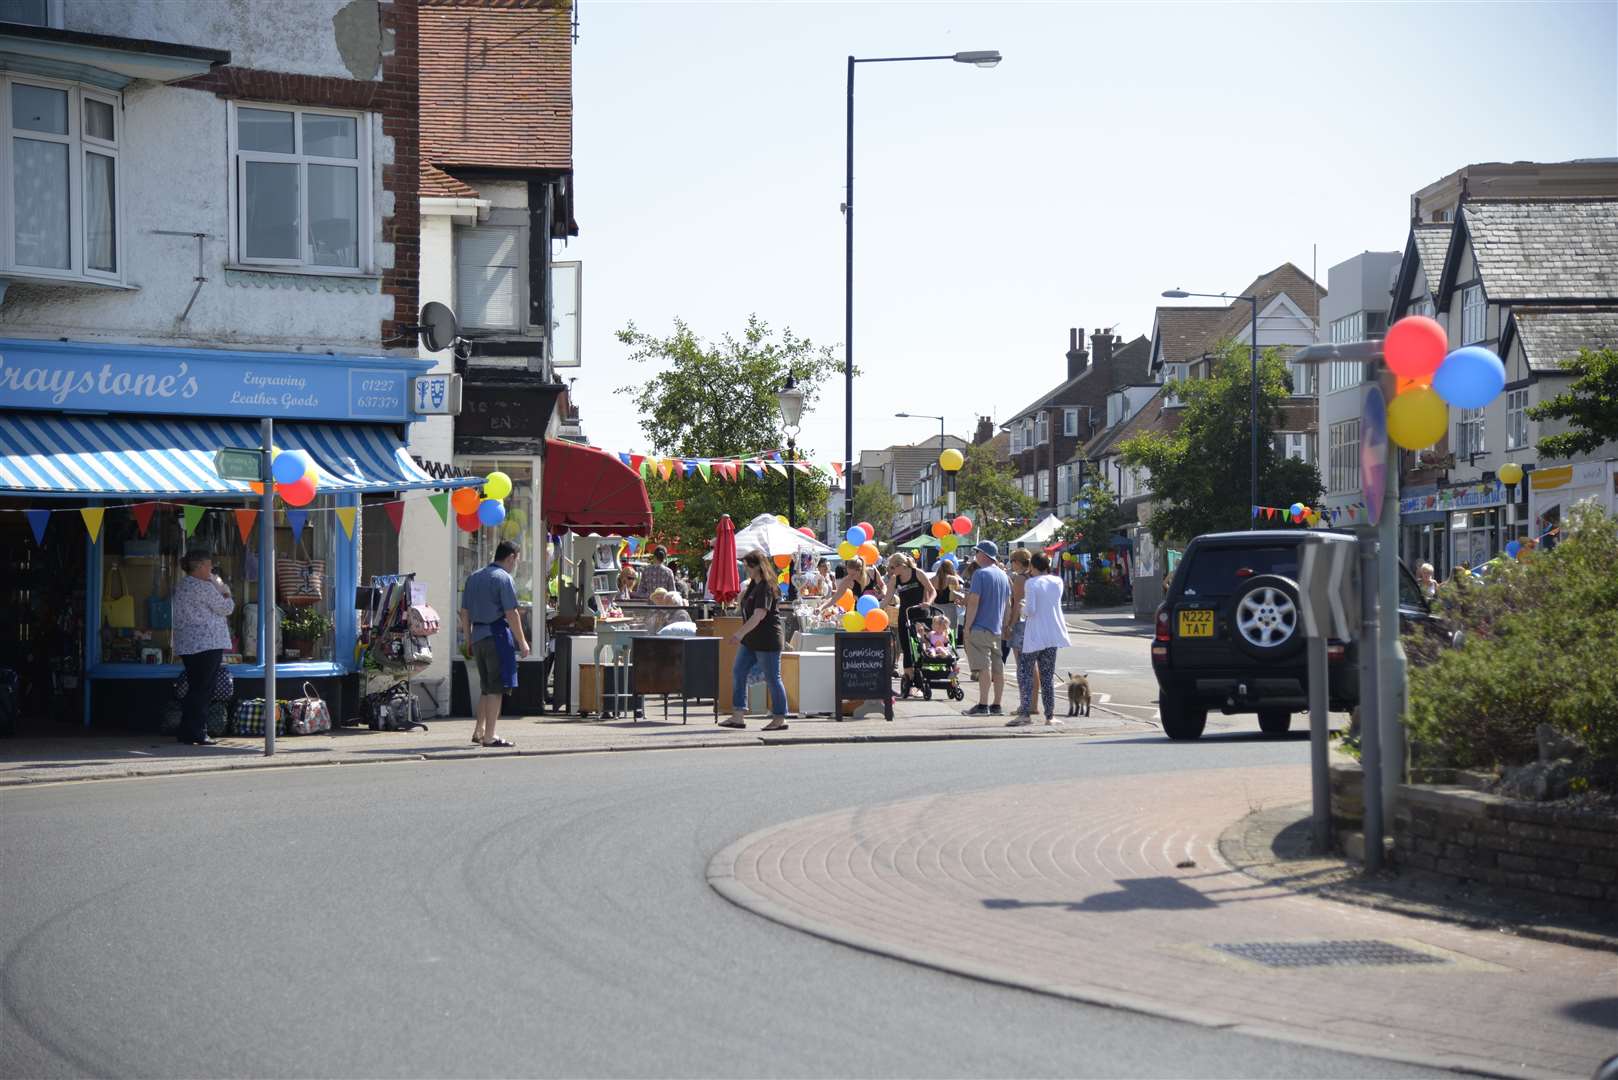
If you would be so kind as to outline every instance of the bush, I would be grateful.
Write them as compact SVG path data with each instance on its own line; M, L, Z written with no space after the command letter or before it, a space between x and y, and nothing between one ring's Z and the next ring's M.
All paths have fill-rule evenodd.
M1442 650L1431 664L1410 670L1409 735L1430 760L1420 763L1461 767L1520 765L1537 757L1536 727L1543 722L1584 743L1599 760L1618 760L1618 592L1618 526L1591 503L1574 507L1555 549L1534 551L1521 560L1500 559L1489 564L1482 579L1463 577L1440 588L1436 611L1466 633L1461 649Z

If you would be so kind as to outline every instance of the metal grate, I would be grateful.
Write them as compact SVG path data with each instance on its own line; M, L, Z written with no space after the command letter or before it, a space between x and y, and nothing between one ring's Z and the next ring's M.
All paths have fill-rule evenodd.
M1336 940L1325 941L1261 942L1216 944L1211 947L1222 952L1272 968L1295 968L1337 966L1448 964L1451 960L1410 949L1387 941L1371 940Z

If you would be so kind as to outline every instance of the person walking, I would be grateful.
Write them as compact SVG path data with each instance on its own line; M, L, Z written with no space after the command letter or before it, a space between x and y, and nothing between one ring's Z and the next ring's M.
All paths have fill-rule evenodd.
M750 552L742 560L747 583L743 599L744 623L729 639L738 647L732 674L732 708L730 716L717 722L722 727L745 729L748 679L754 668L759 667L769 688L771 718L764 731L786 730L787 695L781 675L782 630L779 614L779 594L772 565L759 552Z
M497 545L493 562L468 576L463 588L459 617L461 633L476 664L480 685L472 743L488 747L510 748L516 744L496 736L495 731L505 696L517 687L517 659L529 656L530 649L521 620L513 573L519 557L517 544L505 539Z
M182 708L181 724L176 736L178 743L193 745L215 745L216 741L207 733L206 720L224 654L231 648L231 637L226 617L234 611L234 601L228 587L214 572L211 551L203 547L190 547L180 561L184 574L176 584L171 597L173 650L183 663L188 685Z
M679 591L674 572L666 565L667 549L662 545L658 545L651 550L651 562L644 568L633 590L634 599L648 599L658 588L673 592Z
M936 594L936 603L944 608L952 630L959 628L961 613L960 606L964 598L964 585L956 572L954 559L947 557L940 561L936 568L933 580Z
M998 548L994 542L985 540L978 544L974 553L975 567L966 601L967 653L978 682L980 702L965 712L965 716L1002 715L1004 676L1001 635L1010 592L1010 584L1006 574L997 564ZM993 700L990 704L991 683Z
M908 554L896 553L889 557L885 589L888 596L897 596L899 614L892 631L899 637L903 655L903 671L906 689L904 696L908 697L910 684L914 683L916 641L909 622L911 610L934 602L936 593L933 583L928 576L919 570Z
M1030 724L1035 703L1035 678L1043 704L1046 725L1062 725L1062 721L1055 717L1055 674L1058 649L1072 645L1062 612L1062 582L1060 576L1052 574L1049 556L1042 552L1035 552L1030 556L1029 571L1023 583L1024 629L1018 654L1019 712L1006 726L1025 726Z
M1003 653L1015 652L1020 656L1024 631L1024 583L1030 572L1031 553L1028 549L1019 547L1013 550L1008 559L1008 575L1011 587L1002 635L1003 641Z

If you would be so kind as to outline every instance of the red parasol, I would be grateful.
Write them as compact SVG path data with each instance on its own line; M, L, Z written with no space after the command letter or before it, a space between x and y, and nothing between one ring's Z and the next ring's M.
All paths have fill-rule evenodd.
M708 572L707 589L719 603L728 603L741 593L736 560L735 528L729 515L723 515L718 522L713 550L713 556Z

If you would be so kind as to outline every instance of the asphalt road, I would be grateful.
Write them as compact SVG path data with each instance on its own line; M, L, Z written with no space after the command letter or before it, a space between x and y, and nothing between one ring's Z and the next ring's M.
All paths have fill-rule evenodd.
M1308 744L1228 735L1185 747L1157 737L707 750L264 771L5 790L0 796L0 1075L116 1075L648 1075L1387 1076L1421 1073L1380 1062L1043 997L906 965L795 932L730 906L704 883L709 857L740 835L780 821L852 805L1043 779L1302 760Z

